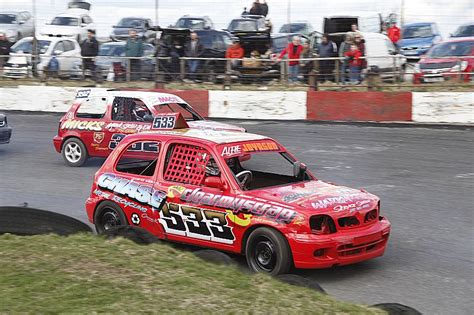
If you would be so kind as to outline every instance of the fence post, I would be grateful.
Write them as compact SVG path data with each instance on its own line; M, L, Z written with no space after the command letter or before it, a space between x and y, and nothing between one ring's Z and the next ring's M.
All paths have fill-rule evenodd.
M231 60L227 59L226 62L226 67L224 81L223 89L230 89L231 83L231 72L232 74Z
M340 71L340 61L341 60L337 59L335 61L335 83L338 84L340 83L341 72Z
M284 60L280 60L280 80L281 84L283 84L285 80L285 62Z
M127 58L126 61L126 81L129 82L130 80L131 66L131 62L130 58Z
M185 79L186 65L185 63L187 61L181 57L180 58L180 79L183 80Z

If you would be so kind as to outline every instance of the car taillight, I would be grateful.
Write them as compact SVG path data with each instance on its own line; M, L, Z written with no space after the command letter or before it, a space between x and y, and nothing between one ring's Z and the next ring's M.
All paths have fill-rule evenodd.
M336 227L334 222L332 218L328 215L315 215L310 218L310 227L312 232L316 234L331 234L336 232Z

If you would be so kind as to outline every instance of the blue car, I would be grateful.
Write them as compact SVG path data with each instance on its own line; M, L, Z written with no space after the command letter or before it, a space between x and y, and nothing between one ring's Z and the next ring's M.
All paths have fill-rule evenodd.
M402 30L401 39L396 43L400 49L401 54L410 59L419 59L423 55L434 45L440 42L442 39L436 23L413 23L404 25Z

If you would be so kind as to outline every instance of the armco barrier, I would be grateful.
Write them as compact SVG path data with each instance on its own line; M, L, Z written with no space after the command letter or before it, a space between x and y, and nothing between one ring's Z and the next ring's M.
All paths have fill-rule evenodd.
M278 91L217 91L195 90L152 90L175 94L187 101L199 112L205 117L216 118L251 119L330 121L391 121L433 123L451 123L474 124L474 92L346 92L324 91L310 92ZM75 96L77 88L71 87L27 86L19 86L14 88L0 88L0 110L10 110L56 112L67 112Z
M309 91L307 98L307 120L320 121L412 121L412 97L410 92L393 93L389 92L329 92L321 91L315 92Z

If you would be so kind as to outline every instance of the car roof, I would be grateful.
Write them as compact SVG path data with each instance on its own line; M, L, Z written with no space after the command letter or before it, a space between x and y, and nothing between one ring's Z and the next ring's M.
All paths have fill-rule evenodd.
M120 97L137 98L144 100L147 104L152 106L161 104L176 103L181 103L188 104L179 97L173 94L156 92L136 91L119 90L99 88L91 89L84 88L82 89L77 89L80 91L86 90L90 90L88 97L94 96L99 97L116 96Z
M78 18L84 15L88 15L84 13L83 14L79 13L63 13L61 14L56 15L53 19L57 17L67 17Z
M0 14L12 14L16 15L20 13L27 12L25 11L0 11Z
M204 16L190 15L185 15L179 18L180 19L201 19L203 20L208 18L208 16Z
M124 17L119 20L132 19L147 20L149 20L149 18L139 17L130 16L128 17Z
M202 140L209 143L220 144L224 144L240 142L262 140L271 138L260 135L251 133L236 131L215 130L207 129L200 129L195 128L191 129L179 129L164 131L151 131L143 132L128 137L133 137L137 139L144 135L150 135L155 136L158 138L170 138L177 139L175 138L186 139L195 139Z
M39 40L50 41L53 43L63 40L69 40L75 42L76 42L76 40L72 38L63 37L47 36L41 35L43 36L36 36L36 39ZM20 41L33 40L33 37L29 36L31 37L25 37L20 40Z

